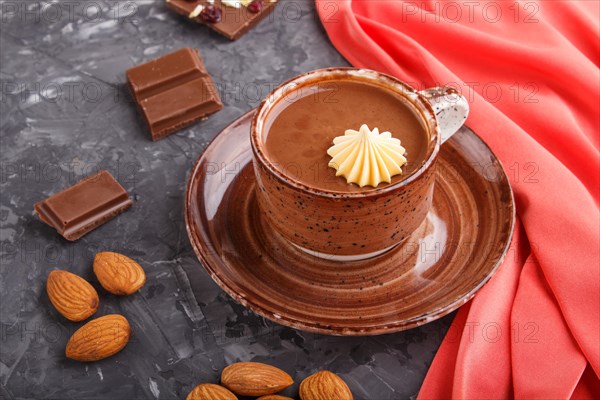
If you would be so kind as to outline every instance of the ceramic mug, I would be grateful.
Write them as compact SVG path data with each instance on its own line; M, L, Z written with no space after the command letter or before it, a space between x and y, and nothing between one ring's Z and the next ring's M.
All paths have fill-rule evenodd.
M423 223L431 207L434 187L436 161L441 145L462 126L468 114L468 102L454 88L440 87L419 91L392 76L365 69L343 68L327 68L306 73L281 84L260 104L254 116L250 132L255 176L257 182L256 197L264 220L271 228L297 247L316 256L348 261L373 257L388 251L404 240ZM277 169L265 151L265 130L270 124L270 112L274 106L302 87L336 79L353 80L377 85L400 95L420 118L429 137L427 153L422 164L405 178L395 183L363 192L335 193L310 187Z

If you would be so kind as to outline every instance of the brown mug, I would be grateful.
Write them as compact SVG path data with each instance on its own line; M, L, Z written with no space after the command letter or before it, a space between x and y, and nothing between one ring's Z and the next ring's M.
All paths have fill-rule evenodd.
M259 106L252 121L251 134L254 168L257 184L257 201L265 222L275 231L300 249L319 257L348 261L364 259L384 253L402 242L423 223L431 207L434 188L436 159L441 145L462 126L468 114L468 104L465 98L451 88L441 87L418 91L392 76L365 69L343 68L329 68L309 72L285 82L274 90ZM271 110L295 91L325 81L331 82L337 79L357 81L377 85L400 95L420 118L428 136L427 152L423 162L404 178L395 183L363 192L338 193L311 187L276 168L265 151L265 131L270 126Z

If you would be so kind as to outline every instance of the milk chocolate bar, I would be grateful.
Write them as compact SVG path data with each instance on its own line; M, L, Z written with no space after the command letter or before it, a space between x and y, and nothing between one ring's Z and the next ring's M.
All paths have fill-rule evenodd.
M166 0L168 7L196 22L204 24L224 36L231 40L236 40L258 23L274 10L277 0Z
M128 209L133 204L124 188L117 182L109 172L103 170L82 180L73 186L44 200L34 204L35 211L41 220L57 230L59 234L69 241L74 241Z
M131 69L127 71L128 82L134 97L149 127L152 140L158 140L200 120L220 110L223 106L213 81L206 69L196 49L184 48Z

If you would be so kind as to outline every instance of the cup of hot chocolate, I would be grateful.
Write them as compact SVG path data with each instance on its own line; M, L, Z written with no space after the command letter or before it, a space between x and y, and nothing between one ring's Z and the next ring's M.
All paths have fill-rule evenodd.
M423 223L431 207L434 188L436 160L442 143L461 127L468 114L468 104L465 98L451 88L442 87L419 91L391 76L370 70L349 68L328 68L305 73L280 85L259 105L252 122L251 135L254 170L257 183L256 196L264 223L297 247L316 256L344 260L357 260L382 254L404 241Z

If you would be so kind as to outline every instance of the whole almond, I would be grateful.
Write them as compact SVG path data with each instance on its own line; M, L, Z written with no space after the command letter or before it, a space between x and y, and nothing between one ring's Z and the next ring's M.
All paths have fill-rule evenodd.
M130 326L126 318L117 314L111 314L92 320L80 328L72 335L67 344L65 353L68 358L80 361L96 361L106 358L115 354L124 348L129 340L131 331Z
M262 396L256 399L257 400L293 400L293 399L288 397L277 395L265 395L267 396Z
M112 294L119 295L129 295L139 290L145 284L146 278L145 272L139 264L130 258L118 253L110 252L102 252L95 255L93 269L102 287Z
M58 312L71 321L81 321L86 319L92 315L97 311L99 304L99 298L95 289L84 279L72 273L62 270L55 270L49 273L46 287L48 296L51 302Z
M293 381L290 375L278 368L265 364L254 362L240 362L228 366L222 371L221 380L222 384L237 395L257 397L276 393L292 385Z
M237 398L232 392L225 388L221 386L213 384L200 384L191 391L186 398L186 400L237 400Z
M301 400L353 400L353 396L350 390L344 381L337 375L328 371L320 371L302 380L299 391Z

